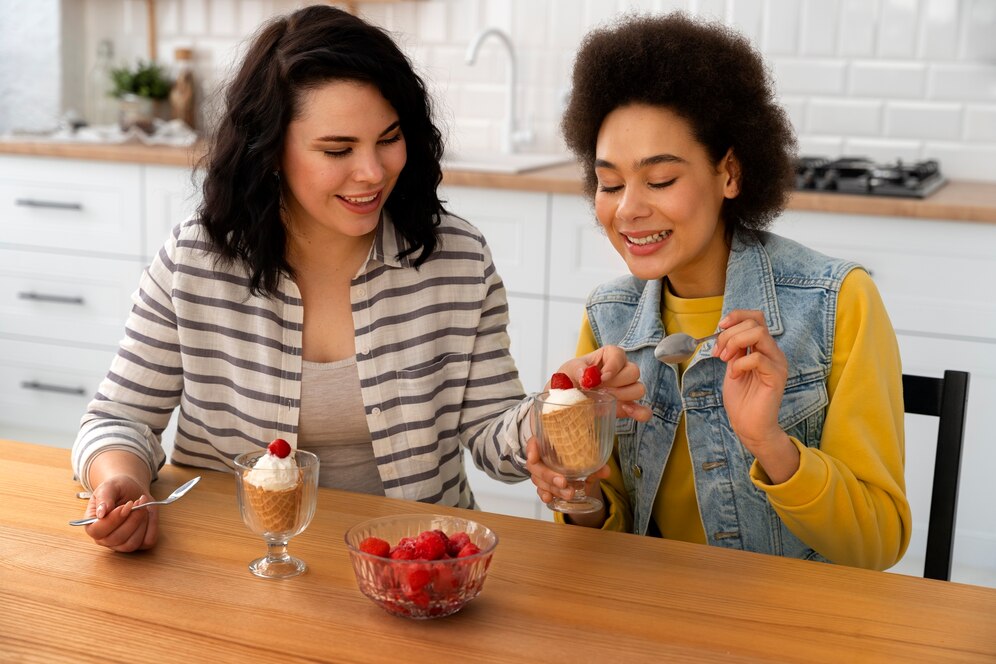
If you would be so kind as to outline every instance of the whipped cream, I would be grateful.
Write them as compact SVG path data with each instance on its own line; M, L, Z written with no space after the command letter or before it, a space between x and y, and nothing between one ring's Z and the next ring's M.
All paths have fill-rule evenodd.
M245 474L245 480L255 486L265 490L274 491L282 491L292 488L298 484L300 475L295 458L295 453L293 450L287 457L281 458L269 453L260 457L253 468Z
M547 399L544 401L543 412L545 413L554 411L562 407L574 405L588 400L588 397L584 394L582 390L575 388L569 389L550 389Z

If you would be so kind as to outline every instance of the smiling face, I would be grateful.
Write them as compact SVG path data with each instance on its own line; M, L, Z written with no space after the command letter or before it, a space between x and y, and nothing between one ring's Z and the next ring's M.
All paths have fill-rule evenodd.
M597 137L595 168L597 180L594 211L612 244L625 260L631 273L641 279L652 280L667 277L671 291L682 297L704 297L722 294L725 286L725 271L729 250L720 213L724 198L734 198L739 191L736 159L728 152L716 166L702 144L697 141L688 122L667 108L638 104L616 108L603 121Z
M281 166L281 175L287 224L292 234L313 241L327 240L368 239L376 230L382 209L406 163L406 147L397 112L374 85L352 81L333 81L302 94L300 112L288 125Z

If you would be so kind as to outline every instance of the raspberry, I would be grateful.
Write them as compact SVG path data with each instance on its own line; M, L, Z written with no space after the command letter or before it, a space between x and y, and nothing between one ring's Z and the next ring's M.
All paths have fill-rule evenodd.
M398 541L398 544L389 552L389 558L397 560L412 560L416 559L415 544L415 538L405 537Z
M408 591L412 593L417 593L421 591L433 581L433 576L429 569L420 567L409 571L406 579Z
M448 552L451 557L456 557L460 551L466 544L470 543L469 535L465 532L460 531L449 538Z
M416 558L424 560L437 560L447 555L447 540L443 534L439 531L424 531L418 535L415 546Z
M277 438L270 443L267 448L269 453L279 458L285 458L291 453L291 448L288 442L281 438Z
M480 549L474 544L470 542L463 546L457 555L458 558L466 557L480 553Z
M574 388L574 384L568 375L564 373L560 372L553 374L550 383L550 389L570 389Z
M391 549L390 545L387 541L374 537L369 537L360 542L359 549L362 551L369 554L381 557L389 557Z
M599 369L595 364L586 368L583 373L580 382L582 389L592 389L598 386L601 382L601 373Z

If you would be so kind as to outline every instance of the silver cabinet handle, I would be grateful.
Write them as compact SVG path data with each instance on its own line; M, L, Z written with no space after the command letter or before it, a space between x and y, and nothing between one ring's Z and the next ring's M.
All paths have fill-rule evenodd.
M86 391L83 387L70 387L43 383L36 381L25 381L20 384L22 389L56 393L81 396L85 395Z
M39 208L60 209L82 211L83 207L81 203L68 203L64 202L29 199L16 199L15 203L17 206Z
M33 292L25 291L18 293L18 299L65 304L84 305L84 298L80 296L66 296Z

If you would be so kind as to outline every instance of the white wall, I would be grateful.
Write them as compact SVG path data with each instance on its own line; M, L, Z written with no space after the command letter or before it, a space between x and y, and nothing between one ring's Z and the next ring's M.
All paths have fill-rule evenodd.
M499 148L505 104L506 59L493 39L486 42L475 67L464 64L465 49L477 30L494 25L511 33L518 51L520 74L519 113L529 120L537 138L530 151L560 150L557 122L567 88L573 52L586 30L625 10L666 11L677 8L723 20L748 35L769 59L782 99L799 133L802 154L865 155L877 160L938 158L949 177L996 182L996 0L404 0L395 3L357 2L360 14L392 31L425 74L438 98L439 115L455 151ZM195 66L207 94L208 116L213 103L210 93L225 77L245 38L266 18L308 3L297 0L157 0L158 58L169 63L177 46L194 46ZM53 22L55 0L0 0L0 131L39 123L31 114L47 108L29 96L59 70L44 32ZM82 5L83 18L66 27L68 41L79 40L82 50L73 66L90 68L100 39L111 38L120 61L147 56L146 0L62 0L63 12ZM81 91L62 91L62 107L84 108ZM33 61L28 70L11 61L14 56Z
M0 0L0 131L12 129L41 130L56 125L60 113L62 60L61 55L60 0Z

